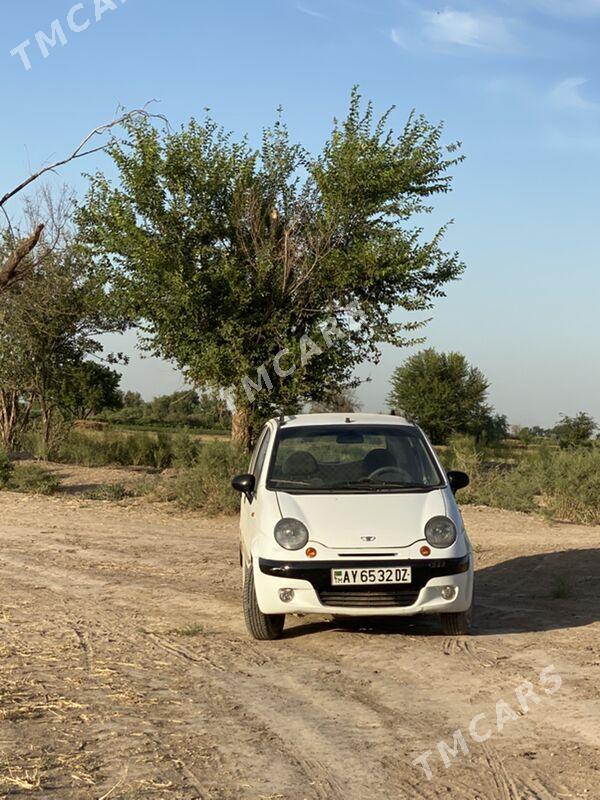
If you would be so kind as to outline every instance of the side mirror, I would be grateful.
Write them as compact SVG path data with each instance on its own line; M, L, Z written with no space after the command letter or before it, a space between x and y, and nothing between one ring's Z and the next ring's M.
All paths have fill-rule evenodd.
M242 474L233 478L232 483L233 489L245 495L249 498L255 490L256 482L255 476L251 474Z
M469 476L465 473L460 471L451 471L447 473L448 477L449 484L454 494L455 494L460 490L466 488L470 484L470 480Z

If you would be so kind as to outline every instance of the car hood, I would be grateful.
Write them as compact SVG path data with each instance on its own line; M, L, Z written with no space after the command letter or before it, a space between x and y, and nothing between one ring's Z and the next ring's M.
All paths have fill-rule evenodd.
M311 542L330 548L346 548L372 550L376 548L400 548L407 547L424 538L424 526L433 517L447 514L443 490L437 489L429 492L412 493L344 494L294 495L278 492L279 504L282 516L299 519L307 526ZM371 542L363 537L375 537Z

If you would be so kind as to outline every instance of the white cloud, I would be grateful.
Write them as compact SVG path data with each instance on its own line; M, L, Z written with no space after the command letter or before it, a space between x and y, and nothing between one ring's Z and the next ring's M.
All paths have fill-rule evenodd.
M329 19L326 15L321 12L312 9L304 6L297 6L297 10L302 13L311 17L319 19Z
M502 17L486 14L479 14L447 8L439 12L429 11L423 13L425 24L423 34L429 41L440 44L448 44L458 46L485 49L506 49L512 47L513 39L506 20Z
M589 100L583 95L581 89L589 80L584 77L571 77L561 81L554 86L550 92L550 98L552 105L561 110L574 111L587 111L600 109L600 104Z

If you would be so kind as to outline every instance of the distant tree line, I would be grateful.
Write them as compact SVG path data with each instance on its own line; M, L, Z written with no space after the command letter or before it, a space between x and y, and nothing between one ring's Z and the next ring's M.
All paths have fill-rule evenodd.
M231 411L224 397L220 392L213 390L200 393L194 390L186 390L167 395L159 396L149 401L144 401L140 393L132 391L121 392L119 409L115 410L108 410L98 416L103 419L119 424L146 426L162 426L185 427L227 431L231 425Z
M547 429L537 426L519 428L514 435L525 444L530 444L540 440L551 439L556 440L562 449L574 449L580 447L590 447L598 431L598 425L592 416L585 412L580 412L574 416L561 415L559 421L554 427Z
M571 449L591 445L599 426L589 414L581 412L572 418L563 414L556 426L548 430L539 426L520 428L510 432L506 415L497 414L488 401L489 382L480 369L468 363L467 359L460 353L440 353L432 349L427 349L412 356L393 372L388 400L389 407L417 422L425 431L435 444L445 444L453 434L472 435L479 443L492 443L499 442L512 436L527 445L545 439L558 443L562 449Z

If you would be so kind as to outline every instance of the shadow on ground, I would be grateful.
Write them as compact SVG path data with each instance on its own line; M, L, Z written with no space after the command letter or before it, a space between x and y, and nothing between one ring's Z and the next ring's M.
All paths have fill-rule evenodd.
M600 549L584 549L522 556L476 571L476 594L475 613L472 634L478 636L558 630L586 626L600 620ZM284 638L292 638L312 634L327 634L341 629L377 635L393 634L423 636L442 635L437 616L422 616L412 617L385 617L349 618L326 621L303 618L298 623L285 629Z

